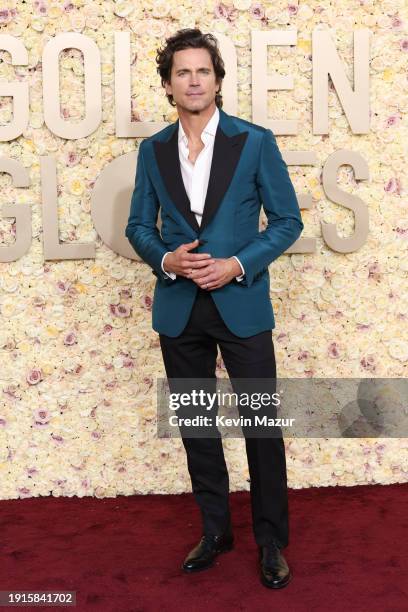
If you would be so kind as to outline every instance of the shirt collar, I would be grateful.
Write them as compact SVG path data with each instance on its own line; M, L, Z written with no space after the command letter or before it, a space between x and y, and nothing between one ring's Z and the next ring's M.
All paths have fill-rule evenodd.
M202 131L209 134L215 136L217 129L219 121L219 110L217 106L212 116ZM187 137L185 133L180 120L179 119L179 123L178 142L184 138L187 140Z

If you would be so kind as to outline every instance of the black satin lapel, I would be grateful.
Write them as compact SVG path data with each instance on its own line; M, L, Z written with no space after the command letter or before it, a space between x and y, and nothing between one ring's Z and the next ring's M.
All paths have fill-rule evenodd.
M213 154L209 181L200 229L200 233L206 227L213 217L217 210L231 182L244 145L248 136L248 132L244 132L231 136L227 136L218 125L215 137Z
M214 146L209 180L202 218L200 226L190 207L190 201L186 192L181 172L178 147L178 129L174 130L173 134L168 141L153 141L155 156L163 181L171 199L179 211L194 230L199 234L210 221L216 212L231 182L248 134L248 132L244 132L228 137L222 130L218 124L214 142Z
M178 129L175 129L171 138L167 141L153 141L155 154L160 173L170 197L173 202L186 220L196 232L200 232L200 227L195 216L190 207L190 201L186 192L181 172L178 147Z

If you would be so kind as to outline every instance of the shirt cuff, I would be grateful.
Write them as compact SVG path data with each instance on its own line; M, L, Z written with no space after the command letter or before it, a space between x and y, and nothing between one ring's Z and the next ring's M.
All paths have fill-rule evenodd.
M244 278L245 274L245 270L244 270L243 266L237 256L232 256L236 259L240 266L242 271L242 275L237 276L235 277L238 282L241 282Z
M165 275L174 280L175 278L176 280L176 274L172 272L166 272L164 269L163 265L164 259L168 253L172 252L170 251L169 251L164 254L162 259L161 262L161 268Z

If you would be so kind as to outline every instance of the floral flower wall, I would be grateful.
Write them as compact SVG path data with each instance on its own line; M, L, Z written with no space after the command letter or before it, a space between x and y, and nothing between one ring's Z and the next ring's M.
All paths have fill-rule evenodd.
M138 493L177 493L191 490L182 440L156 438L156 379L165 376L158 336L150 327L154 277L146 264L117 255L103 243L93 227L90 211L91 188L103 168L115 158L138 147L140 139L115 137L113 32L131 32L132 82L132 120L172 122L178 117L166 99L155 68L156 49L179 28L198 26L204 31L226 34L235 44L238 61L238 116L251 121L251 29L297 29L297 46L268 48L268 65L282 74L294 74L294 90L268 93L269 117L298 120L301 130L297 136L277 136L281 150L311 150L318 156L318 166L291 168L291 175L297 193L312 193L313 207L302 212L306 236L317 239L314 254L283 255L271 265L271 296L277 321L273 334L279 377L406 377L408 373L408 334L407 99L408 17L403 0L335 2L298 2L234 0L229 2L153 0L83 0L16 2L0 1L0 34L10 34L23 42L29 53L29 66L11 67L8 53L0 51L0 81L28 80L30 89L29 127L20 138L0 144L0 155L17 160L28 170L32 184L26 189L13 188L9 175L0 174L0 203L30 203L32 212L32 242L30 250L15 262L0 264L0 499L46 495L109 496ZM43 121L41 51L51 37L67 31L80 32L96 42L102 57L103 122L88 138L67 141L52 134ZM407 439L286 439L289 487L297 488L327 485L404 482L408 477ZM332 85L329 91L330 134L313 135L311 114L312 78L311 35L315 27L331 29L348 74L352 76L354 29L370 29L370 133L353 135ZM321 166L330 154L341 147L359 152L369 165L370 179L357 184L350 167L344 165L337 179L342 189L359 195L369 208L370 234L362 248L346 255L329 250L321 236L320 221L334 222L344 236L352 231L353 215L325 198L321 183ZM59 237L62 242L96 242L96 259L44 262L39 156L52 155L57 162ZM83 114L83 63L80 51L68 49L60 55L61 114L73 121ZM232 490L249 489L244 440L223 440ZM11 218L1 218L0 235L2 246L15 242L16 225ZM12 120L12 99L1 97L0 124ZM219 354L216 374L227 375Z

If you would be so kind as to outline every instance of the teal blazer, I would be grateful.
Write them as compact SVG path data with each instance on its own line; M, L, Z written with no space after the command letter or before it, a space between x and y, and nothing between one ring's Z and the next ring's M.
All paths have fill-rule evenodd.
M178 153L178 120L142 142L139 148L135 182L125 234L136 252L152 269L157 278L154 290L152 313L152 327L157 332L172 337L180 335L187 324L199 287L193 280L180 276L173 280L164 274L161 268L163 254L197 238L206 242L192 251L209 253L216 258L228 258L236 254L245 269L245 277L240 283L235 279L222 287L209 292L222 319L232 333L240 337L247 337L275 327L274 313L270 297L270 282L268 266L296 241L304 228L295 192L288 171L271 130L230 115L220 109L220 116L215 138L211 169L201 225L197 223L184 187ZM259 223L261 203L268 220L267 228L260 232ZM159 208L162 222L161 233L157 226Z

